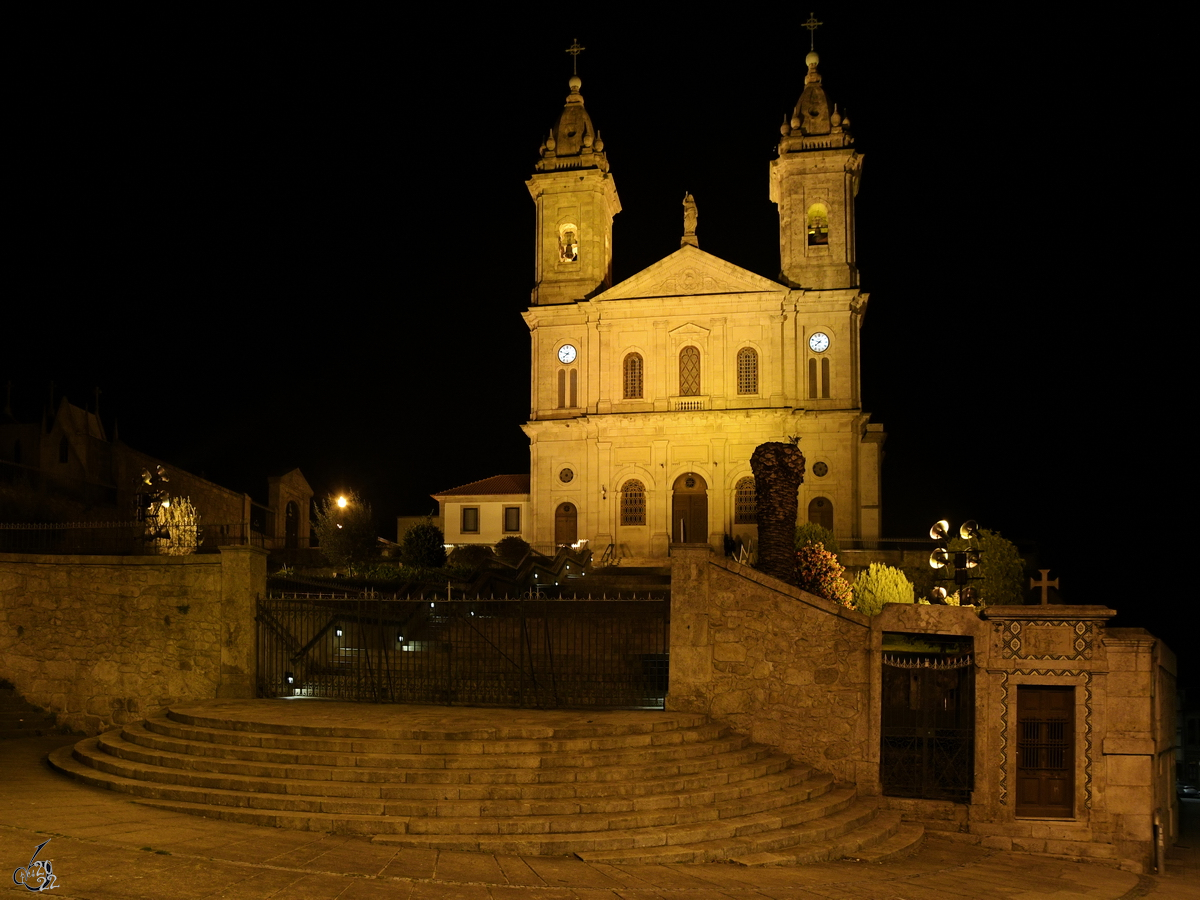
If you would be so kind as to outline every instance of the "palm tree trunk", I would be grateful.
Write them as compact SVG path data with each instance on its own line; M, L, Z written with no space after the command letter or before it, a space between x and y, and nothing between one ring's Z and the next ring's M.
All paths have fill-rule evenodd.
M768 442L757 447L750 460L756 489L758 531L758 569L784 581L793 582L795 569L795 534L798 506L798 488L804 481L805 459L796 443Z

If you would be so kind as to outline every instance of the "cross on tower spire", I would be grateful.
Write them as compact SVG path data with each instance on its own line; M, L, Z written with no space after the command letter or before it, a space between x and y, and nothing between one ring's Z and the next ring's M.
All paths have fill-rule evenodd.
M810 31L810 53L815 51L815 29L825 23L817 21L814 13L810 12L810 18L800 26Z
M564 51L573 56L573 75L577 75L577 61L578 55L586 49L586 48L579 44L577 38L575 38L572 45Z

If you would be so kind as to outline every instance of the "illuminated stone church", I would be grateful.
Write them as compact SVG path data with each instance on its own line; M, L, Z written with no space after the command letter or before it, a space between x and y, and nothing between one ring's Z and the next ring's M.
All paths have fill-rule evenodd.
M770 197L778 206L781 273L777 282L702 251L696 235L696 206L689 194L684 201L684 232L679 250L619 284L612 285L613 219L622 209L602 140L584 105L579 77L571 77L564 109L551 129L527 186L536 206L536 269L530 307L524 314L532 342L531 412L523 429L530 440L530 519L525 536L538 548L587 540L598 557L611 544L618 558L665 557L670 543L706 543L721 551L727 538L756 538L754 484L749 460L756 445L799 435L808 471L799 497L801 516L829 527L844 541L878 539L880 527L880 466L885 433L861 408L860 331L869 296L860 290L856 264L854 208L862 159L845 122L823 90L816 53L809 53L803 91L781 133L777 158L770 162Z

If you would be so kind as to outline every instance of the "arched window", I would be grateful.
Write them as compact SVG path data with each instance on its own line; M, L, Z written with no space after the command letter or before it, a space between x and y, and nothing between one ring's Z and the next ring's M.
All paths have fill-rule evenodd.
M679 353L679 396L699 396L701 384L700 373L700 354L698 348L691 346L686 346Z
M807 220L808 246L828 245L828 210L824 203L814 203L807 210Z
M738 481L735 488L734 517L734 524L757 524L756 488L753 477L747 476Z
M746 347L739 350L737 357L737 394L758 394L758 353L752 348Z
M820 496L810 501L808 508L808 521L819 525L833 532L834 519L832 502Z
M641 399L643 395L643 360L641 355L635 352L626 355L623 366L623 393L624 399Z
M828 357L821 358L821 395L823 399L830 399L830 362Z
M620 505L621 525L646 525L646 494L643 483L635 479L626 482L621 489Z
M570 370L570 407L574 408L578 406L578 370L574 368Z
M808 359L808 395L809 399L816 399L818 395L817 372L817 362L815 358Z
M561 368L558 372L557 388L557 407L560 409L566 408L566 370Z

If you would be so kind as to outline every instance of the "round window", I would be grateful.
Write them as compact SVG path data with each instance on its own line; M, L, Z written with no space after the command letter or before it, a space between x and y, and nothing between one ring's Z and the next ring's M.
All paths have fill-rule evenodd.
M569 468L564 467L560 472L559 477L560 481L565 484L571 482L574 477L573 471Z
M813 466L813 474L818 477L823 477L828 474L828 467L826 463L822 461L818 461Z

